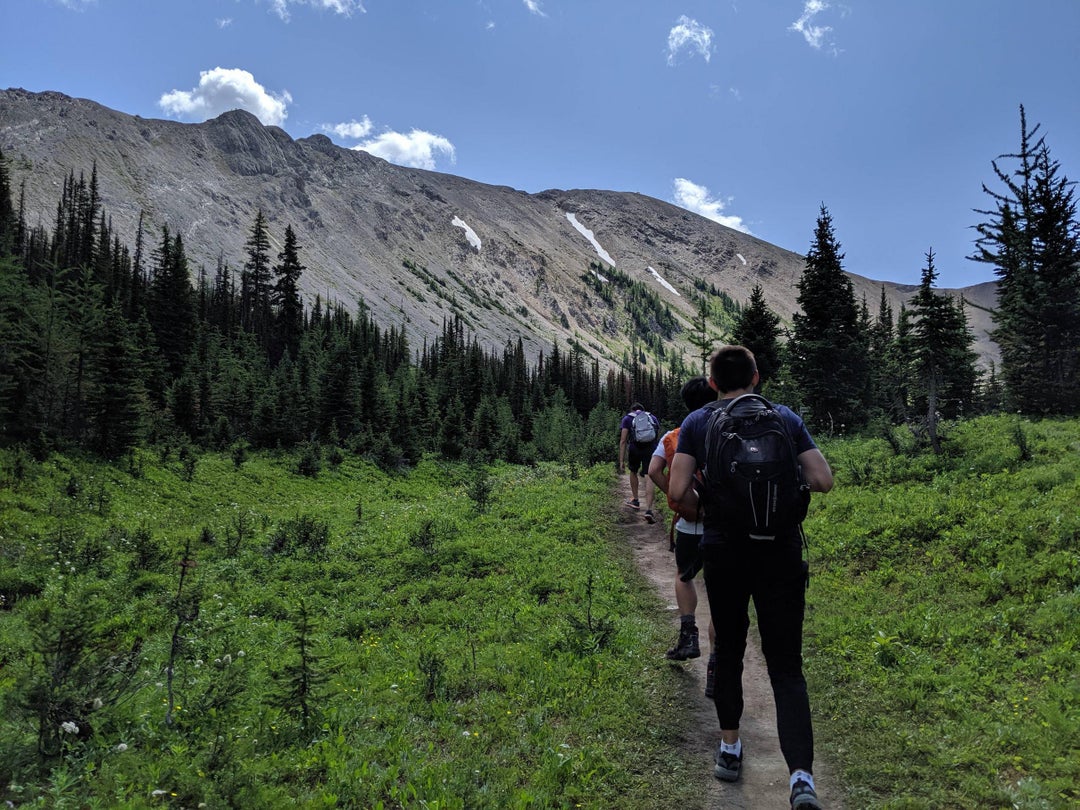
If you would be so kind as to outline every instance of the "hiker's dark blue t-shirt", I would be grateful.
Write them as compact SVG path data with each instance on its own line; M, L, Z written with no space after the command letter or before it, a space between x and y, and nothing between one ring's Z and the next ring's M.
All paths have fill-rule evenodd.
M699 409L689 414L682 423L676 452L692 455L696 459L698 471L705 466L706 456L706 435L710 418L715 411L715 407ZM784 421L795 447L796 456L817 447L802 419L787 406L774 404L774 408ZM716 532L710 530L710 521L706 517L703 543L716 542ZM726 407L732 400L727 399L719 401L721 406Z

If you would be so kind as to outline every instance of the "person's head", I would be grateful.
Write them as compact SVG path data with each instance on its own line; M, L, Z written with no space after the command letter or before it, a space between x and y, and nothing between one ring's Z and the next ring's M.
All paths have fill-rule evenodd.
M727 345L717 350L710 362L711 379L721 395L735 391L753 387L759 379L756 363L753 353L745 347L736 345Z
M703 376L696 376L687 381L682 387L680 394L683 401L688 410L692 412L703 407L716 399L716 392L710 386L707 378Z
M637 411L644 410L643 405L638 402L634 402L630 407L630 411L633 412Z

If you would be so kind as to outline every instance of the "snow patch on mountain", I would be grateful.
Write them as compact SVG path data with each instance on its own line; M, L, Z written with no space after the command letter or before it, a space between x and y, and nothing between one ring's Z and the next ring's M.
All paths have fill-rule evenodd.
M577 221L576 216L570 212L566 212L566 219L584 236L590 241L600 258L613 267L617 264L603 247L597 241L592 231Z
M677 296L681 296L679 292L653 268L650 266L646 268L656 279L664 287Z
M481 249L481 240L472 228L459 217L455 216L452 221L452 225L463 229L467 240L472 247L479 253Z
M744 266L747 265L747 261L742 255L737 253L736 255L739 260L741 261Z

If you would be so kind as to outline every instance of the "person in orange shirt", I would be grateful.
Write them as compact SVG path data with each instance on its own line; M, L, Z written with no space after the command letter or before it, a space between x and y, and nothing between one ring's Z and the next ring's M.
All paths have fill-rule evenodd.
M694 579L702 567L700 543L705 528L698 515L681 516L676 504L669 499L668 503L674 514L671 540L676 562L675 590L676 602L680 615L680 630L677 642L666 654L667 659L679 661L700 657L699 633L696 623L698 596ZM659 490L666 494L668 489L668 471L676 450L679 432L678 427L663 436L653 453L648 470L649 476ZM716 393L703 375L689 380L681 389L681 397L690 413L716 400ZM710 652L715 630L709 621L710 656L706 671L705 696L713 697L715 678L715 655Z

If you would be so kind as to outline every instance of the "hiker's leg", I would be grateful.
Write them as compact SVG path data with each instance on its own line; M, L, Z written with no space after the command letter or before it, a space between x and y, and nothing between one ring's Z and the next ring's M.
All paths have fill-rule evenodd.
M635 445L632 442L628 448L628 464L629 476L632 498L635 502L639 500L639 473L643 474L647 471L641 471L642 461Z
M717 715L725 741L732 742L738 739L738 730L743 708L742 672L748 627L749 581L745 575L742 556L735 544L719 544L703 546L702 552L704 579L710 606L711 620L715 630L716 674L715 697Z
M646 511L651 512L654 504L655 490L655 485L651 478L647 474L647 470L643 470L645 494L645 505ZM649 457L651 459L651 453Z
M696 587L693 579L701 567L699 546L700 536L677 531L676 536L675 557L676 567L675 590L676 602L681 616L695 614L698 603L698 596Z
M799 547L795 546L771 557L772 575L764 580L754 594L754 601L762 643L762 651L765 658L776 705L778 735L781 749L790 771L798 769L813 772L813 731L807 687L802 668L802 633L805 604L806 574Z

